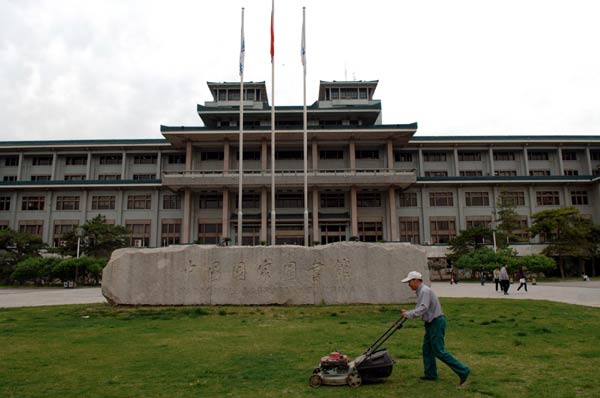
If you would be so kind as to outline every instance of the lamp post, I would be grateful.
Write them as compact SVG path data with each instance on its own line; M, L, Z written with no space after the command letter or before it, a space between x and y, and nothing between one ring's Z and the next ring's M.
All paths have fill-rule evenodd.
M83 228L79 227L78 226L75 230L75 234L77 237L77 249L76 258L79 259L80 257L80 250L81 238L83 237L84 233L84 232ZM76 268L74 286L76 285L78 276L78 263L76 263Z
M496 238L496 230L497 226L495 221L494 221L490 223L490 227L492 231L493 243L493 249L495 253L497 251Z

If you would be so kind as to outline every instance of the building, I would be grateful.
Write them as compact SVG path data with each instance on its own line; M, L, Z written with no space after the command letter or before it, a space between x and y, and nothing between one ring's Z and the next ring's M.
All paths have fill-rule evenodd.
M506 192L521 218L523 233L537 211L571 204L599 223L600 136L415 136L417 124L381 124L381 102L373 97L378 81L321 82L317 101L307 107L308 133L309 244L322 244L354 238L366 241L405 241L428 245L445 244L462 229L477 225L491 226L500 192ZM126 140L20 141L0 143L0 228L8 227L38 235L51 245L61 245L61 235L102 213L109 222L128 227L132 246L157 246L195 242L213 244L225 239L237 240L240 83L207 83L214 99L196 107L204 127L160 126L164 139ZM244 86L243 215L243 245L257 245L274 241L270 235L271 139L271 111L264 82L246 82ZM304 244L303 145L303 106L276 106L275 180L276 184L276 244Z

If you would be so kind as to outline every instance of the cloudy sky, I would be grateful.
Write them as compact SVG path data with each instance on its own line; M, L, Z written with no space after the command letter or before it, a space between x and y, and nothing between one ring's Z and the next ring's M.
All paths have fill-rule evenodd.
M419 122L418 135L556 134L600 134L600 3L596 0L394 0L277 0L275 5L276 105L300 105L302 101L302 73L299 53L303 5L307 15L307 103L316 101L319 80L380 80L375 97L382 100L384 124ZM0 0L0 140L147 138L161 138L160 125L202 125L196 113L196 104L211 100L206 81L238 81L241 10L245 6L246 81L265 81L271 94L271 67L269 53L270 0L47 0Z

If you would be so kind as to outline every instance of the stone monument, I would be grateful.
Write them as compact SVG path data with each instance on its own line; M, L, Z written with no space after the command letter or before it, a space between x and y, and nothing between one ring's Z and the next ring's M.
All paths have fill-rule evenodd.
M420 249L408 243L380 243L340 242L333 244L310 247L288 245L274 246L230 246L182 245L151 249L128 248L116 250L103 272L102 292L109 302L116 305L191 305L352 304L358 303L381 304L415 301L414 292L400 282L410 270L420 271L429 283L426 254Z

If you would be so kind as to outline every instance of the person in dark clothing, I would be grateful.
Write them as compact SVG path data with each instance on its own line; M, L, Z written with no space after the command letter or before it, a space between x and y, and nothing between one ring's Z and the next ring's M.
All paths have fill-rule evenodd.
M521 266L518 273L519 279L520 284L516 291L518 291L523 287L524 287L526 292L527 292L527 282L525 270L523 266Z

